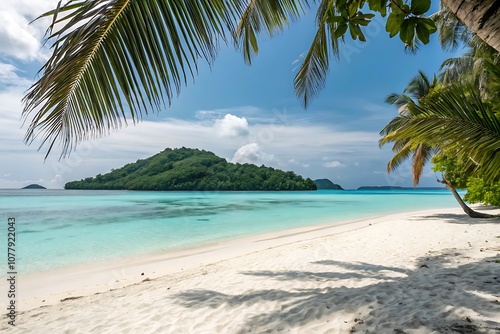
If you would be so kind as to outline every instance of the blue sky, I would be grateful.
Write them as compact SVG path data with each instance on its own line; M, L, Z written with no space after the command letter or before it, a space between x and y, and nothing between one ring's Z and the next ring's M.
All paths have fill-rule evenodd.
M383 21L375 21L366 29L367 43L354 42L348 36L342 48L339 63L333 61L325 88L306 110L302 108L293 91L293 78L299 65L301 55L306 52L314 34L314 9L305 17L271 39L264 37L260 39L260 51L251 66L245 65L241 54L231 46L222 46L219 56L211 69L202 63L198 75L164 111L144 117L143 122L115 131L104 138L83 143L69 159L58 160L60 151L56 150L44 163L44 148L37 152L37 142L28 147L22 142L27 125L23 125L20 117L22 108L20 100L48 55L48 50L40 47L46 21L28 25L33 18L55 5L56 1L7 0L0 9L0 16L4 23L0 28L0 149L0 188L18 188L31 183L39 183L50 188L62 188L65 182L107 172L111 169L155 154L167 147L194 147L211 151L233 162L248 162L293 171L305 177L316 178L328 178L346 188L356 188L362 185L411 186L411 176L408 163L388 176L386 172L386 165L391 156L390 146L383 149L378 148L379 131L398 113L383 101L389 93L402 91L410 79L421 69L429 75L437 72L442 61L453 55L442 52L435 36L414 55L406 52L399 38L390 39L384 29ZM437 186L434 174L428 167L421 182L421 186ZM435 2L431 11L436 11L439 3Z

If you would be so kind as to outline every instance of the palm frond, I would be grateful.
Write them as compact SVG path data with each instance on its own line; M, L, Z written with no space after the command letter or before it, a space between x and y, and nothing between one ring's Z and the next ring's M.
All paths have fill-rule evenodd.
M396 141L395 147L393 149L394 152L396 152L394 156L390 159L387 165L387 172L389 173L395 170L411 156L414 150L412 146L412 144L405 140L406 141ZM396 144L402 144L404 143L404 144L401 148L401 145L399 145L396 149Z
M395 117L380 131L380 135L384 136L394 131L398 131L396 130L404 125L404 124L408 119L409 115L400 115ZM384 138L383 138L379 140L379 146L381 147L388 143Z
M438 28L438 38L442 48L446 51L453 51L457 49L461 46L468 43L472 35L470 31L455 15L448 7L442 5L440 11L431 16Z
M492 99L496 100L497 102L500 101L500 67L492 62L486 60L483 64L485 68L488 72L490 75L489 89L492 96Z
M440 67L440 81L447 84L459 81L463 81L464 73L471 73L474 65L474 60L473 56L468 53L458 57L449 58L444 61Z
M298 19L310 7L310 3L315 1L302 0L298 1L294 0L279 0L275 1L263 0L249 0L247 5L241 16L237 29L235 33L235 38L238 46L242 49L244 57L246 63L251 64L253 55L258 54L258 49L257 36L264 30L268 35L272 36L276 30L281 31L291 21Z
M99 137L126 123L128 117L137 122L143 114L158 111L171 102L172 98L180 92L181 86L188 84L188 78L194 78L199 60L203 59L211 64L217 54L219 43L226 40L236 28L232 25L242 11L241 0L199 0L167 1L155 0L143 1L121 0L73 0L46 15L53 15L54 25L59 28L48 36L48 42L53 43L53 54L41 70L41 77L31 86L23 100L25 104L23 117L31 122L24 139L28 144L40 137L41 147L48 143L47 156L58 141L62 148L61 156L68 155L81 140Z
M479 92L472 87L466 89L462 86L454 85L419 106L420 112L406 122L404 126L386 136L386 141L407 139L410 143L417 144L424 143L429 146L436 146L449 152L456 152L457 156L468 157L466 167L473 167L485 177L495 180L500 179L500 126L500 119L495 114L489 104L482 101Z
M418 101L422 98L429 94L432 88L436 83L435 79L431 82L430 80L424 72L420 70L416 76L411 79L404 91L406 93L410 95L414 99L412 100Z
M428 161L432 158L433 152L432 148L426 145L421 143L414 151L412 162L413 185L416 186L419 182L425 166Z
M399 110L403 107L407 105L409 103L414 103L413 99L409 96L405 94L390 93L387 97L386 96L385 102L389 104L393 105Z
M295 93L301 101L302 105L306 108L313 97L317 96L325 84L329 68L331 54L338 60L339 56L339 38L334 38L334 32L337 27L337 23L331 23L327 22L327 10L330 0L323 0L319 6L316 18L318 29L307 53L304 58L302 63L294 79L294 85Z

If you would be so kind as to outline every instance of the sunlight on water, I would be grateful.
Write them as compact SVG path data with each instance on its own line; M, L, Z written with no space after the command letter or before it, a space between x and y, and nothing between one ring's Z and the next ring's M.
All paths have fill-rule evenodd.
M182 247L190 247L220 240L308 225L357 219L407 211L457 206L452 195L445 191L333 191L299 192L150 192L104 191L38 190L0 190L0 211L5 222L0 228L1 234L0 247L6 249L7 217L15 217L17 238L16 247L18 269L26 273L61 268L73 265L170 250Z

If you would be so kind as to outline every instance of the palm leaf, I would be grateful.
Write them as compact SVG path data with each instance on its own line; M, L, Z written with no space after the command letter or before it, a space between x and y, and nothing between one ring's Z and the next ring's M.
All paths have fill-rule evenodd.
M403 126L405 122L407 122L409 115L401 115L395 117L380 131L380 135L384 136L398 129ZM388 143L390 141L386 141L385 137L379 140L379 146L381 147Z
M404 113L404 110L406 110L406 105L409 103L414 103L411 97L405 94L390 93L387 97L386 96L385 102L393 105L398 109L398 113L400 114Z
M455 15L448 7L441 5L440 11L430 17L435 21L438 28L438 38L443 49L447 51L454 51L461 45L468 43L472 35L470 31Z
M258 49L257 36L264 31L272 37L276 30L281 30L292 21L297 19L301 16L314 0L310 1L306 0L277 0L273 1L265 0L249 0L239 22L235 35L237 44L242 50L244 57L246 63L251 64L253 55L258 54Z
M432 148L426 145L421 143L414 151L412 163L413 185L416 186L419 182L425 166L428 161L432 158L433 152Z
M395 146L392 148L395 154L389 161L387 165L387 172L389 173L395 170L402 164L412 155L413 149L412 145L406 140L396 141Z
M328 14L327 8L334 9L330 6L330 0L322 0L319 6L316 18L316 22L318 29L310 47L294 79L294 85L295 93L303 105L306 109L310 100L316 96L321 91L325 84L329 68L330 56L333 55L338 61L339 55L339 38L335 38L334 32L337 27L337 23L331 23L327 22Z
M53 25L58 28L55 32L49 31L48 42L53 43L53 54L41 70L41 78L31 86L24 98L25 107L23 117L31 123L24 138L28 144L40 136L41 146L48 144L47 156L58 141L62 148L61 156L69 154L76 144L85 139L99 137L125 124L128 117L135 123L144 114L157 111L166 106L196 72L199 60L203 59L211 65L216 55L220 41L224 41L235 29L233 23L243 10L242 0L191 0L177 1L155 0L142 1L124 0L74 0L45 15L53 17Z
M472 167L485 177L494 180L500 179L500 125L500 119L494 113L492 107L481 100L480 93L472 87L465 88L454 84L441 93L426 101L420 106L415 107L419 109L419 113L408 119L401 128L385 136L386 141L401 140L405 139L414 144L424 143L432 147L436 146L448 152L454 152L459 156L468 157L466 167Z

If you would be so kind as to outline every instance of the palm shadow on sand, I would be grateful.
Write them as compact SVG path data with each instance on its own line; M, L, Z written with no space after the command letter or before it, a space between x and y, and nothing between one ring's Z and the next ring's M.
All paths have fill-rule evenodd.
M370 325L378 323L375 333L402 333L413 330L423 333L466 333L487 334L500 332L500 322L481 319L497 319L500 315L500 259L498 255L467 264L456 265L462 255L451 250L433 256L418 259L414 270L382 266L356 262L351 263L332 260L317 261L312 264L326 266L328 271L249 271L241 272L243 281L247 275L266 279L307 282L314 286L315 282L321 282L322 288L303 288L250 290L242 294L231 295L211 290L189 290L175 295L176 302L185 307L191 309L206 307L223 309L256 306L260 303L277 302L279 306L258 308L268 310L248 317L241 325L240 333L255 332L272 332L295 328L311 322L331 322L333 334L338 332L339 317L347 313L356 315L348 317L350 323L344 326L349 326L352 333L369 333ZM471 319L466 316L460 316L468 306L483 317ZM359 281L356 287L339 286L338 280ZM372 283L368 285L361 283L364 278L370 278ZM336 285L329 288L328 283L336 281Z
M464 213L456 214L448 213L438 214L435 214L410 218L410 220L418 221L427 220L441 220L446 223L455 224L464 224L468 225L471 224L476 225L481 224L500 223L500 216L495 218L472 218ZM497 207L477 205L474 208L476 211L488 214L496 215L498 210Z

